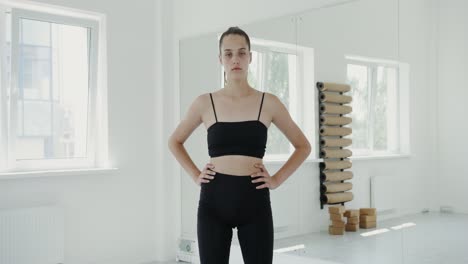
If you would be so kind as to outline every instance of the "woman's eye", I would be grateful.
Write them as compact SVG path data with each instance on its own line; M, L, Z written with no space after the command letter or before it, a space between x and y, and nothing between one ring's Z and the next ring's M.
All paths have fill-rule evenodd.
M232 56L233 55L229 53L227 54L224 55L228 57Z

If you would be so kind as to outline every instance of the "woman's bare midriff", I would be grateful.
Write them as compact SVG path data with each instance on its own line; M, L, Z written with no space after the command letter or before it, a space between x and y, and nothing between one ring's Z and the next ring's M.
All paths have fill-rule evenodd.
M228 156L223 156L211 158L210 162L216 167L213 170L216 172L237 176L246 176L260 171L261 170L253 166L258 163L263 164L262 159L254 157L238 155L226 155Z

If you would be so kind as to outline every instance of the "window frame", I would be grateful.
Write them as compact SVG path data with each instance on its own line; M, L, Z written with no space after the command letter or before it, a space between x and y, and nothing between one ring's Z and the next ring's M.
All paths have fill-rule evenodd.
M78 15L67 10L62 12L53 13L48 10L37 11L32 7L25 8L21 7L1 6L0 11L10 11L11 15L11 76L10 89L4 89L6 83L5 76L6 64L3 58L1 67L1 95L2 106L0 110L0 124L2 131L2 136L0 140L0 147L3 155L0 155L0 172L14 172L71 169L81 169L102 167L107 164L107 145L98 141L107 139L107 116L107 89L105 79L106 70L104 65L98 63L104 63L105 57L99 53L104 49L101 45L104 39L100 34L102 18L94 19L87 14ZM17 126L17 106L19 89L18 85L19 39L19 23L21 18L89 28L88 29L88 99L86 156L82 158L61 158L30 160L16 160L15 153L15 142ZM6 41L3 35L0 39L2 46L1 52L3 54ZM105 125L99 124L99 120L103 121ZM99 113L102 109L106 113ZM3 12L1 19L6 14Z
M369 127L367 128L369 136L367 139L367 149L354 149L351 145L351 149L353 152L353 156L357 157L380 156L400 154L405 154L404 147L402 146L403 138L405 134L403 130L404 125L402 118L402 108L404 107L402 104L402 88L404 84L401 78L401 63L394 61L378 59L374 59L356 56L345 56L346 64L346 69L350 64L367 67L368 73L369 101L367 105L367 110L369 114ZM374 121L376 117L372 107L375 103L375 90L377 86L377 68L379 67L391 68L395 70L395 82L396 90L394 94L394 106L390 106L395 109L394 116L396 120L395 123L397 127L393 128L394 131L389 133L387 129L387 137L392 136L396 137L392 140L396 142L394 146L387 146L387 150L374 150L374 138L375 132Z
M295 75L293 79L294 83L294 89L288 88L289 104L287 107L292 118L301 126L303 122L303 116L300 114L304 104L299 99L302 93L301 89L302 85L301 81L303 77L303 58L302 60L303 53L291 45L270 41L266 41L255 38L251 38L251 51L260 52L264 54L270 52L283 53L289 56L292 55L296 56L295 71ZM292 153L294 149L293 145L288 140L288 153L282 154L271 154L265 153L264 160L269 161L287 160ZM261 77L259 81L260 90L265 92L265 87L263 83L266 77L266 73L264 65L269 65L268 56L262 56L262 63L260 69Z

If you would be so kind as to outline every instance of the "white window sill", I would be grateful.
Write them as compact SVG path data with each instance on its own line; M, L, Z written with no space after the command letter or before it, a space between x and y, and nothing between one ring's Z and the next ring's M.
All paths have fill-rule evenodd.
M350 159L352 161L369 160L390 159L406 158L410 158L412 156L409 154L381 154L383 155L362 156L351 156ZM263 164L273 164L273 165L277 164L281 164L285 163L288 159L267 159L269 160L264 160ZM323 162L323 158L309 158L304 161L304 163L318 163Z
M393 159L406 158L410 158L411 156L411 154L384 154L380 155L364 156L353 156L349 159L354 160L370 160L387 159Z
M118 168L91 168L87 169L71 169L61 170L39 171L32 171L10 172L4 172L0 173L0 180L7 179L18 179L29 178L44 177L59 176L82 175L89 175L91 174L96 175L107 174L112 173L118 171Z

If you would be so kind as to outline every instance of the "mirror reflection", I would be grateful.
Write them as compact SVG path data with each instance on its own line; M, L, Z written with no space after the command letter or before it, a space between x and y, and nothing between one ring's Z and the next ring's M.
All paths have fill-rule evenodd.
M312 151L305 162L278 188L270 191L274 236L274 258L289 263L346 263L420 263L425 254L421 250L422 246L436 247L437 236L428 242L423 235L439 222L440 214L428 214L428 207L423 201L428 185L422 181L416 168L424 165L413 160L410 145L410 100L410 89L423 86L429 82L416 75L427 73L426 56L429 49L424 30L431 26L414 23L427 20L429 9L422 3L403 4L396 0L362 0L343 2L295 14L240 26L250 37L251 62L248 69L248 84L258 91L270 93L278 97L312 146ZM352 97L350 118L352 133L346 137L352 140L351 151L352 190L353 198L341 204L345 210L356 211L360 218L357 230L348 230L339 236L331 234L332 219L329 204L321 208L321 164L325 161L320 152L320 92L316 86L317 82L344 84L352 88L346 95ZM224 69L218 58L218 42L222 31L184 39L180 43L180 112L185 114L196 95L220 91L225 86ZM186 172L181 172L182 213L182 240L197 242L197 212L200 192ZM266 169L272 174L280 170L294 152L294 147L281 130L272 123L269 129L265 155L262 160ZM207 132L203 125L191 135L185 146L196 164L205 164L209 159L206 142ZM231 251L231 261L242 261L243 256L237 231L234 227ZM375 208L375 215L364 215L360 209ZM431 254L432 259L425 263L436 263L440 255ZM367 225L363 219L373 219L375 225ZM426 14L417 13L424 6ZM343 223L350 219L342 215ZM414 129L422 130L422 126Z

